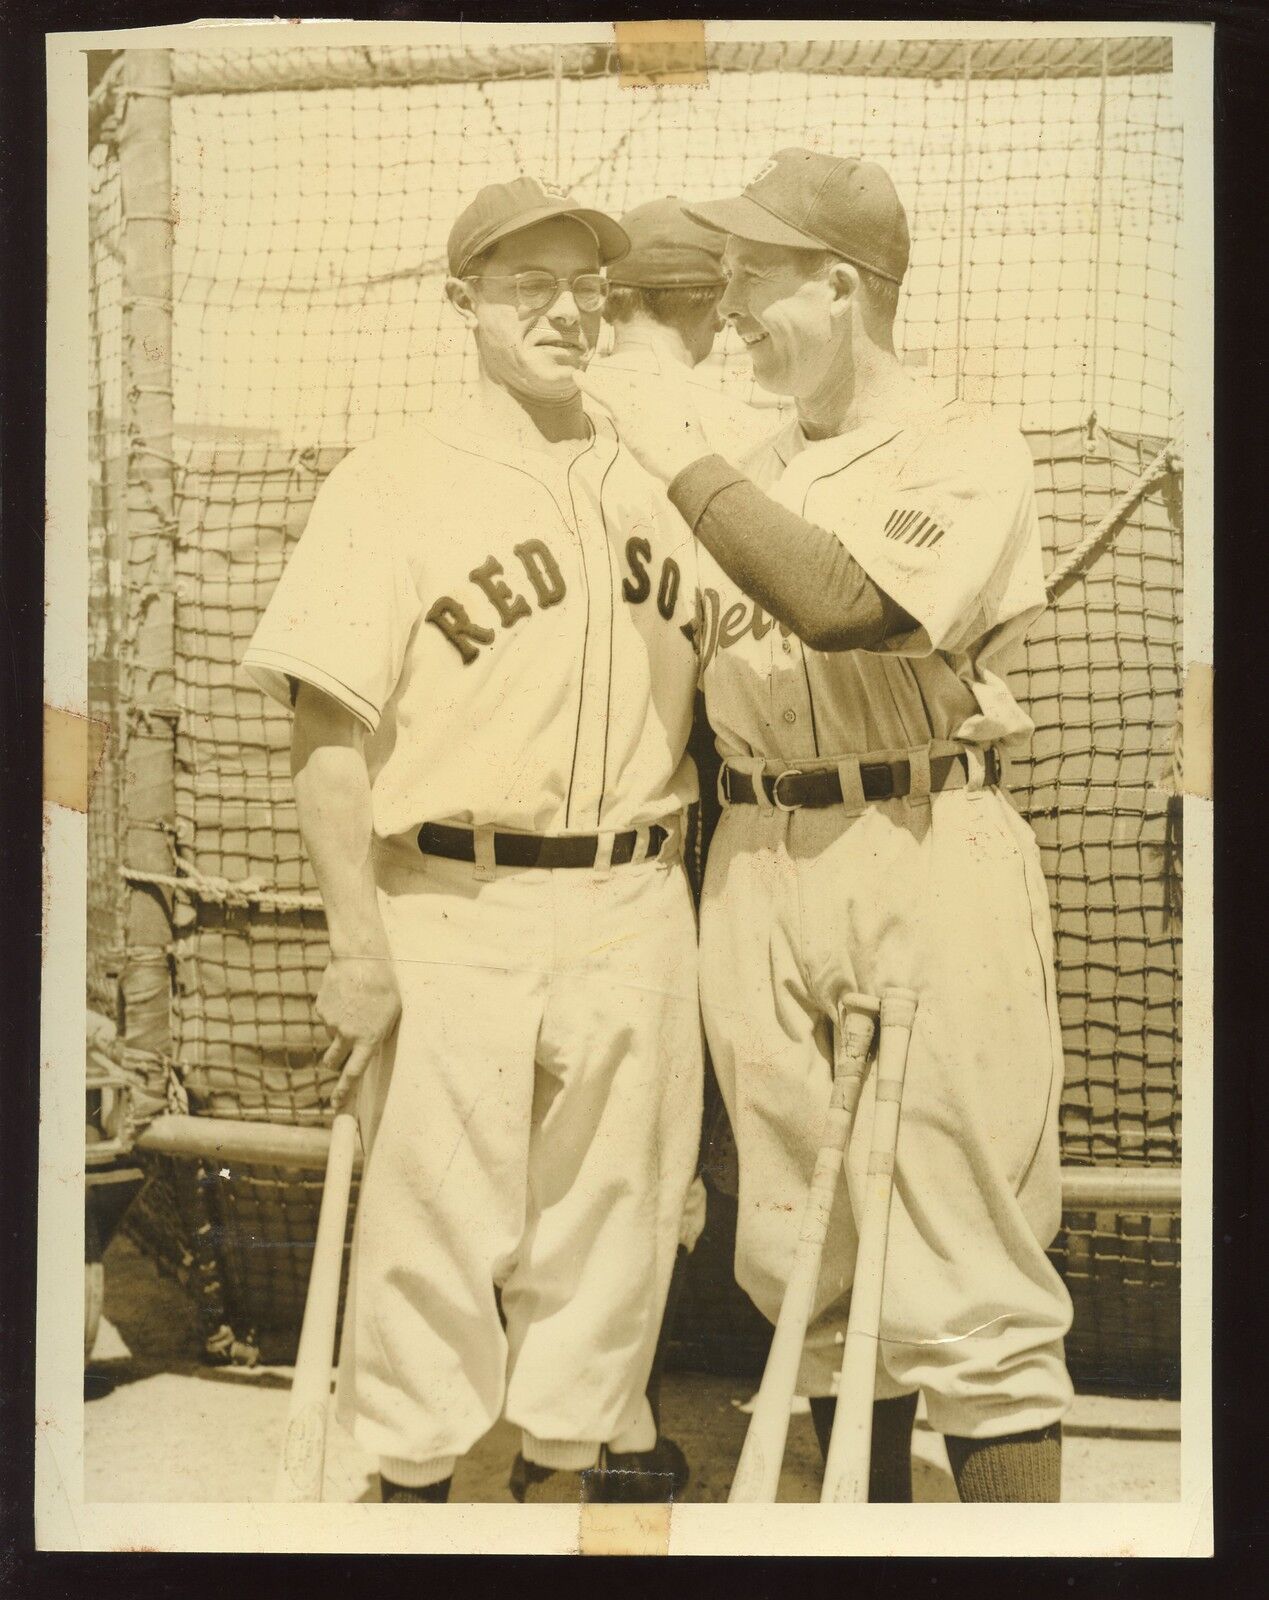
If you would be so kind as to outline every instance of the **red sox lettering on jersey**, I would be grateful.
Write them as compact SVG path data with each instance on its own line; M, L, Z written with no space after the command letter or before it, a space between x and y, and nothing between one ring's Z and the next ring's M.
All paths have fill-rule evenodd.
M464 604L450 594L443 594L425 612L425 621L436 626L454 647L465 666L476 662L483 648L493 645L499 636L494 628L474 619ZM517 543L512 550L530 584L539 611L560 603L567 595L567 585L555 554L540 538ZM533 614L534 607L525 595L514 590L501 563L492 554L466 576L488 602L504 629ZM626 541L625 556L629 574L622 582L622 596L634 606L645 602L654 589L649 564L655 560L651 539L637 534ZM656 584L656 610L667 623L675 617L683 579L679 561L667 554L662 557Z
M599 414L588 440L550 446L508 396L488 385L479 401L356 448L326 480L244 660L255 682L286 704L289 678L321 688L366 726L378 900L404 1003L394 1042L370 1068L362 1092L366 1165L341 1351L340 1417L391 1479L424 1459L439 1477L504 1412L528 1436L593 1442L635 1425L647 1406L643 1396L699 1134L701 1068L694 915L678 851L643 858L656 823L670 836L697 789L686 747L698 667L687 632L697 585L692 539ZM493 844L492 832L643 833L639 859L612 871L520 871L422 855L416 834L423 822L466 824ZM524 1173L562 1138L586 1155L568 1167L577 1203L526 1211ZM617 1238L625 1271L617 1282L587 1265ZM543 1312L540 1298L558 1293L567 1259L569 1317ZM500 1318L491 1285L514 1259ZM625 1329L620 1359L592 1332ZM555 1087L540 1118L538 1058Z
M693 905L679 847L697 779L686 748L697 679L695 655L680 626L697 583L692 538L602 414L589 413L568 378L599 317L579 308L578 276L619 257L630 241L614 221L528 179L486 186L456 220L447 245L451 309L472 334L482 363L474 393L351 451L324 483L243 661L256 684L285 705L296 688L297 811L330 915L332 955L318 1011L333 1028L359 1030L367 953L379 991L397 989L396 1025L374 1037L357 1104L365 1156L341 1344L338 1413L384 1481L440 1499L458 1461L501 1417L519 1432L523 1464L575 1473L597 1465L604 1445L627 1458L658 1440L646 1391L699 1139L702 1069ZM534 310L524 273L575 285ZM322 846L361 869L354 887L321 869Z
M244 662L249 674L275 695L288 676L317 681L366 724L376 830L382 838L404 834L431 820L555 832L637 828L683 808L695 797L695 774L684 750L697 674L690 627L697 585L694 542L652 481L618 445L610 420L597 413L588 444L552 447L525 422L515 401L498 392L359 447L329 475Z

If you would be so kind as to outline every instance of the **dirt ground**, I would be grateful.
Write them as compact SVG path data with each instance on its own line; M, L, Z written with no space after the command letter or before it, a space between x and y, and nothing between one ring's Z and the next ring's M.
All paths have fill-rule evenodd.
M120 1236L107 1252L105 1318L85 1379L85 1499L106 1502L252 1502L270 1499L290 1382L289 1368L217 1369L201 1365L195 1314L184 1294ZM1174 1501L1180 1497L1180 1408L1176 1402L1080 1395L1064 1429L1063 1498L1072 1502ZM684 1447L693 1471L687 1501L724 1502L745 1432L748 1389L734 1380L696 1373L670 1372L663 1383L664 1429ZM473 1503L510 1502L507 1481L516 1446L516 1430L500 1423L460 1462L452 1498ZM372 1501L378 1498L374 1466L342 1429L331 1427L326 1496L329 1500ZM820 1464L809 1415L792 1417L780 1499L812 1503L818 1499ZM914 1442L914 1493L918 1501L956 1501L942 1440L919 1420Z

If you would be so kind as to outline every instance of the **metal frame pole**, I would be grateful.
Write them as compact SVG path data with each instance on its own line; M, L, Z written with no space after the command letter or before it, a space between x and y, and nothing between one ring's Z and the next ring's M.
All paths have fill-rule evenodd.
M172 326L171 52L164 50L128 50L123 57L119 92L123 101L119 141L123 218L124 477L124 633L120 658L123 748L123 785L120 844L122 868L169 875L174 869L175 606L174 583L175 484L173 449ZM131 1050L167 1062L172 1057L172 891L130 881L125 899L125 952L119 983L122 1041Z

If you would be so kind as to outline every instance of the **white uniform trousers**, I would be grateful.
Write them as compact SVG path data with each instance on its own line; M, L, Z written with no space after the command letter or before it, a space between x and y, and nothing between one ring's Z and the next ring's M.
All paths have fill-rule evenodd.
M686 877L679 860L624 865L610 871L497 869L483 882L473 866L386 847L378 869L381 907L404 1002L398 1034L361 1091L363 1139L369 1152L362 1185L341 1354L338 1414L369 1454L406 1462L434 1461L466 1452L502 1414L537 1440L604 1442L640 1417L699 1142L702 1077L694 919Z
M842 806L789 813L745 804L726 809L711 846L702 909L702 994L708 1044L736 1137L739 1161L738 1282L774 1322L795 1248L831 1087L832 1023L840 995L904 986L919 998L902 1102L878 1366L878 1397L923 1390L933 1428L978 1438L1046 1426L1061 1417L1072 1395L1062 1350L1071 1315L1070 1297L1045 1252L1060 1223L1060 1179L1057 1120L1063 1072L1047 894L1035 838L1002 791L961 788L919 802L892 799L850 816ZM801 1377L803 1393L829 1395L839 1366L858 1236L844 1183L831 1219ZM850 1195L863 1195L874 1103L870 1071L849 1152Z

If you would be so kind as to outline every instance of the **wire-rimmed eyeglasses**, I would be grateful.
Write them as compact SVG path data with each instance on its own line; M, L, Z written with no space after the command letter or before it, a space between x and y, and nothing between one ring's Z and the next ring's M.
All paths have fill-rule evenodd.
M591 313L601 310L607 298L608 284L600 273L582 273L569 280L544 271L527 271L514 274L470 274L466 281L499 281L513 283L517 307L522 312L530 313L547 311L566 288L570 290L580 312Z

